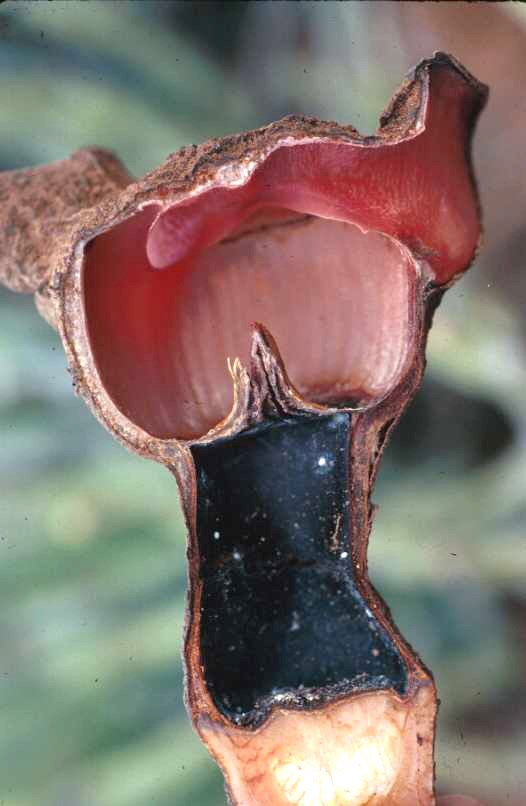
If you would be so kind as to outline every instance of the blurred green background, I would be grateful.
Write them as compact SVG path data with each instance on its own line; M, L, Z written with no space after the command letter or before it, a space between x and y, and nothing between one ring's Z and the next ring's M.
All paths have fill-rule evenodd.
M293 111L351 123L369 133L398 82L415 61L437 49L450 50L493 89L477 135L475 157L486 221L486 245L472 272L447 294L430 337L428 378L386 453L374 500L380 505L370 549L371 577L391 606L398 625L436 675L442 701L437 748L437 773L440 792L463 791L497 806L526 804L526 325L526 199L525 152L526 12L517 4L172 2L16 2L0 4L0 170L61 159L82 145L99 144L116 150L132 173L140 175L184 144L260 125ZM6 806L220 806L225 803L221 778L190 728L182 703L181 635L185 601L184 533L174 480L160 467L128 454L107 435L73 394L59 339L36 313L31 299L0 291L0 805Z

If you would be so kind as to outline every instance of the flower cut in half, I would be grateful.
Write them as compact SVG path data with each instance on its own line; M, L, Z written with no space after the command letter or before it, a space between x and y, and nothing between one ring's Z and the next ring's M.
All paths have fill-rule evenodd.
M429 804L434 802L433 753L436 695L431 674L393 626L387 608L368 580L366 550L372 520L371 491L385 440L421 381L427 332L443 291L472 263L480 238L479 210L470 161L471 136L488 91L449 55L438 54L418 65L393 98L376 135L364 138L351 127L293 115L262 129L183 149L135 183L113 156L101 150L82 151L60 164L0 175L0 269L11 288L36 291L40 310L61 333L76 387L105 426L130 449L166 464L177 478L189 533L190 591L185 643L187 705L195 726L223 770L232 803L245 806L336 806Z

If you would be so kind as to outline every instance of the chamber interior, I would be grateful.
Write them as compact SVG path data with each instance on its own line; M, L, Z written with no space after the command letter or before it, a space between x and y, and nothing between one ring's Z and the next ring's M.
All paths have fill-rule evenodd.
M407 249L385 235L373 231L365 233L353 224L307 215L280 208L265 208L242 221L222 240L162 270L153 270L147 258L146 241L158 209L150 207L91 241L86 248L83 271L84 306L91 350L104 387L120 410L139 427L159 438L197 439L228 416L233 403L233 388L226 361L237 357L248 367L252 323L261 322L275 337L291 380L305 400L330 405L366 404L384 396L398 381L412 345L414 264Z
M207 688L217 708L234 722L254 726L265 718L273 706L310 708L348 693L378 689L393 689L403 696L408 683L408 670L388 630L374 616L357 581L362 575L356 571L350 529L350 442L352 414L344 413L267 421L230 438L192 446L198 481L196 523L202 590L200 597L200 661Z
M83 264L83 288L87 333L94 361L104 386L118 408L140 428L159 438L198 439L228 416L234 399L226 358L248 363L252 323L261 322L276 339L292 382L308 401L340 405L375 403L397 384L414 344L414 258L426 263L428 277L441 285L466 268L473 255L481 230L468 156L471 129L481 103L481 92L446 60L437 59L430 71L426 93L417 82L402 88L377 137L360 140L354 131L298 119L283 122L280 139L271 130L231 139L207 152L210 172L202 177L195 165L198 188L173 202L155 202L88 243ZM170 188L160 187L159 195L168 200ZM250 164L249 154L261 155Z

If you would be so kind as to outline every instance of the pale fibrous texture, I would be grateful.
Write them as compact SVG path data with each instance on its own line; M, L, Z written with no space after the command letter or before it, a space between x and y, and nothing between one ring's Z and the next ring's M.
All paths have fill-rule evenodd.
M193 724L222 769L231 803L240 806L403 806L434 804L433 746L437 701L432 675L397 630L367 575L367 544L372 524L371 492L385 440L422 380L427 332L443 292L472 262L480 237L479 209L470 160L471 135L488 91L451 57L440 53L418 65L396 93L375 136L363 137L350 126L293 116L262 129L183 149L135 183L115 157L99 149L88 149L52 166L0 174L0 278L12 289L36 292L38 308L62 336L75 387L105 426L129 449L166 465L176 477L188 528L189 592L185 637L186 699Z
M278 710L265 726L255 733L249 742L243 731L227 729L226 736L220 736L203 725L202 732L224 770L228 772L232 797L235 803L248 804L270 803L274 806L401 806L413 803L430 803L432 799L432 735L434 712L431 706L434 695L431 690L421 689L410 710L390 694L359 695L351 702L334 703L322 712L285 712Z

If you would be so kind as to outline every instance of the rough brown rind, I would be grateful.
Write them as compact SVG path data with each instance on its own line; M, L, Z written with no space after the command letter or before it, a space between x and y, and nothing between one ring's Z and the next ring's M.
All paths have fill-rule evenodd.
M121 162L110 152L101 148L88 148L77 151L68 159L48 165L8 172L0 174L0 281L13 291L34 292L47 283L55 267L54 260L56 247L77 224L77 213L102 202L125 188L132 180Z

